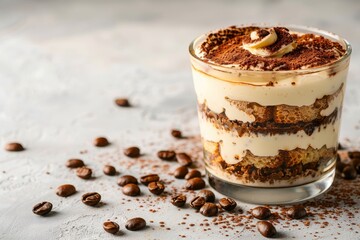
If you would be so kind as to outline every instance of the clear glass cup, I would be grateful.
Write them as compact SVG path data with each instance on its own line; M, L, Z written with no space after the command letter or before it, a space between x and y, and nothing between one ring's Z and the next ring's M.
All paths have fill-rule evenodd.
M299 202L315 197L329 189L334 179L342 104L351 51L350 43L338 36L318 29L298 26L285 26L291 31L303 33L312 33L326 37L341 44L346 51L343 57L332 63L315 68L283 71L260 71L242 70L235 67L223 66L206 62L199 57L196 52L200 44L206 39L206 35L200 36L191 43L189 48L195 89L198 101L198 111L201 135L203 144L205 165L210 185L219 192L245 202L257 204L285 204Z

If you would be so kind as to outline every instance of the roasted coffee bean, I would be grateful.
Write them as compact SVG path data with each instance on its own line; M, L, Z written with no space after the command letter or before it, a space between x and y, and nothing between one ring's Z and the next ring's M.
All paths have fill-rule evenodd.
M263 220L269 218L271 216L271 212L269 208L260 206L255 208L253 208L251 214L252 212L252 216L258 219Z
M130 183L134 184L138 184L138 182L136 178L130 175L125 175L121 177L120 177L117 182L118 185L122 187Z
M137 184L128 183L130 184L126 184L122 189L123 194L127 195L128 196L136 196L140 195L140 189Z
M237 204L233 199L229 198L223 198L219 200L219 203L221 207L222 208L227 211L232 211L237 205Z
M197 196L198 197L196 197L190 201L190 206L193 208L198 210L199 209L203 206L206 202L205 198Z
M360 159L354 159L353 161L352 159L352 164L359 175L360 173Z
M110 144L107 139L108 138L103 137L100 137L96 138L93 142L93 144L97 147L104 147L109 145Z
M337 154L336 166L336 170L339 170L337 171L342 172L343 168L347 165L344 163L343 163L339 154Z
M119 230L119 225L116 223L112 221L107 221L103 223L103 229L107 232L112 234L116 234Z
M307 214L307 213L306 209L302 206L294 206L290 208L289 208L286 213L289 218L296 219L300 219L306 216Z
M79 159L70 159L66 162L66 166L69 168L76 168L83 167L85 165L83 161Z
M192 178L188 180L187 181L186 186L185 186L187 190L197 190L201 189L205 187L205 182L202 178L196 177L197 178Z
M110 165L105 165L103 169L104 174L111 176L114 176L116 174L116 170L114 166Z
M180 179L184 179L187 173L189 172L187 167L185 166L181 166L179 167L176 169L175 169L174 173L174 177Z
M360 151L349 151L348 154L348 156L352 159L360 158Z
M52 209L52 205L53 206L50 202L41 202L43 203L39 203L34 206L32 211L34 212L32 213L43 216L48 214Z
M157 155L161 160L170 161L175 160L176 153L174 151L162 150L158 152Z
M265 237L270 238L268 237L273 237L277 232L275 228L270 222L266 221L261 221L257 222L257 228L260 233Z
M215 195L212 191L208 190L202 190L196 195L204 198L206 202L214 202L215 200Z
M76 192L76 188L73 185L69 184L66 184L59 186L56 191L56 194L59 196L63 197L67 197L75 193Z
M188 180L192 178L201 178L202 176L200 171L196 170L192 170L186 174L185 179Z
M205 216L209 217L214 216L218 214L218 209L216 205L217 204L212 203L208 203L208 202L204 204L200 209L200 213Z
M92 170L90 168L86 167L79 167L81 168L77 168L76 172L77 176L83 179L90 179L92 175Z
M342 172L342 171L346 165L346 164L343 163L339 161L337 161L336 164L336 170L340 172Z
M124 98L119 98L115 99L115 104L120 107L129 107L131 106L128 99Z
M337 162L336 165L336 170L342 174L343 171L345 167L349 167L354 168L354 165L353 167L352 162L345 162L347 163L341 162L342 163Z
M160 182L151 182L148 184L148 188L150 192L156 195L160 195L162 192L163 194L163 192L165 188L164 184L163 184Z
M171 198L171 203L175 206L179 207L183 207L185 205L186 201L186 199L187 199L185 195L181 194L174 196Z
M146 222L143 218L137 217L138 218L133 218L128 220L125 225L126 229L130 230L131 231L135 231L140 230L146 227Z
M96 205L100 202L101 198L101 195L99 193L95 192L89 192L91 193L87 193L82 196L82 202L87 205L91 206L95 206Z
M140 149L137 147L133 146L133 147L126 148L124 151L124 155L128 156L126 157L134 158L138 158L140 155Z
M147 186L150 182L157 182L161 179L160 178L157 174L150 174L148 175L143 176L140 178L140 182L145 185Z
M192 160L190 156L188 154L184 153L178 153L176 156L177 161L180 165L185 166L190 166L192 164Z
M341 173L342 178L349 180L352 180L356 178L357 176L357 172L353 166L351 165L347 165L349 166L345 166Z
M174 129L172 131L171 129L171 134L174 138L178 138L178 139L182 138L182 132L180 130Z
M341 162L341 158L339 154L337 154L336 157L336 161L337 161Z
M7 143L5 146L5 150L7 151L16 152L25 150L21 144L19 143L13 142L11 143Z

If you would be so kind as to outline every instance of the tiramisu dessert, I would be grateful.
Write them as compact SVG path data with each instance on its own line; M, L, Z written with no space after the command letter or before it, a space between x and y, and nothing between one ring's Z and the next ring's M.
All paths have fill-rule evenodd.
M190 49L194 83L198 101L198 110L206 167L209 174L228 183L256 187L270 188L291 187L313 182L334 173L342 104L351 49L347 42L332 34L307 28L296 27L260 26L233 26L201 36L190 45Z

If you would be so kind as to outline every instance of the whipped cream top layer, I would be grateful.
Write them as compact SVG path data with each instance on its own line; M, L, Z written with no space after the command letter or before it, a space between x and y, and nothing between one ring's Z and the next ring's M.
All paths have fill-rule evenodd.
M317 67L334 62L340 58L345 54L345 49L337 42L319 35L308 33L293 32L284 27L259 27L255 26L243 27L232 26L227 28L208 34L204 42L202 42L196 54L205 61L225 66L230 66L245 70L255 70L276 71L306 69Z

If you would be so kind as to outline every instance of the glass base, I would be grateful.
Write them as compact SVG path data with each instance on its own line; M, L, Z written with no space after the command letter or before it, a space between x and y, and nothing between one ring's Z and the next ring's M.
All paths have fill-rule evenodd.
M335 175L335 167L334 169L325 174L322 178L318 179L317 181L306 184L292 187L271 188L257 187L250 187L242 185L231 183L221 179L213 175L208 171L207 172L208 177L210 185L217 191L225 195L236 199L243 202L254 204L267 204L271 205L286 204L292 204L301 202L315 197L327 191L333 183Z

